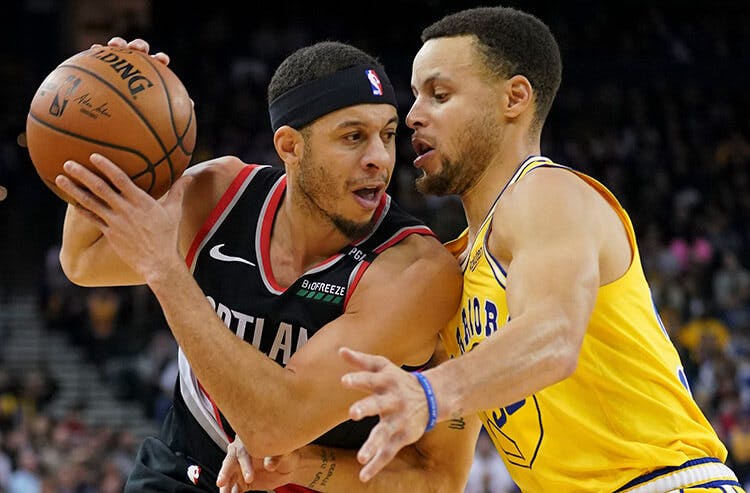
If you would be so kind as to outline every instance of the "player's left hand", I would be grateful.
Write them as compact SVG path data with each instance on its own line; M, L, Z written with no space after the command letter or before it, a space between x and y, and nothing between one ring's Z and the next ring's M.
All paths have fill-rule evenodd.
M178 251L178 233L182 212L182 201L185 189L193 177L186 175L177 180L162 200L158 201L137 186L115 163L99 154L92 154L90 160L98 174L79 163L70 160L64 164L65 173L56 177L55 182L58 187L75 200L77 209L100 230L115 252L147 282L175 265L184 263Z
M360 480L365 482L371 479L391 461L402 448L415 442L423 435L428 421L429 413L424 391L416 377L398 367L385 357L367 354L341 347L339 354L350 364L361 371L345 374L342 378L342 384L347 388L364 391L370 394L351 405L349 412L350 418L357 421L369 416L380 416L379 423L372 429L366 442L361 446L357 455L358 461L365 466L360 471Z
M237 493L246 491L250 489L271 490L293 482L292 473L297 469L299 461L299 454L295 452L281 456L267 457L263 459L253 458L247 452L241 439L238 435L229 446L217 478L217 485L220 489L220 493Z
M246 491L250 489L250 484L254 478L254 471L252 459L247 452L239 436L236 436L234 441L228 445L228 449L220 470L218 474L216 484L219 488L220 493L236 493Z

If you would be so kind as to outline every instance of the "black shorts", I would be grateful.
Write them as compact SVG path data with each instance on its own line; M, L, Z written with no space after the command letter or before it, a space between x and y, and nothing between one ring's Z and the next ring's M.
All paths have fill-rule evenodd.
M124 493L204 493L208 492L215 493L219 489L215 486L216 478L216 473L206 468L201 464L187 456L172 451L164 442L154 437L147 437L142 444L135 459L135 467L129 476L124 489Z

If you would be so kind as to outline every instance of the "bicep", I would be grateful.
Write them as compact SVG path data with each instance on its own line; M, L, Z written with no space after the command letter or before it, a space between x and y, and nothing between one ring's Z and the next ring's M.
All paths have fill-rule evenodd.
M543 183L540 190L527 189L511 210L493 220L505 225L506 237L492 233L490 240L490 248L500 248L500 243L507 246L510 260L507 273L507 297L509 314L512 319L537 309L552 310L559 316L565 317L578 326L587 319L593 307L600 281L600 253L604 244L598 224L598 209L590 192L583 183L573 176L562 176L567 180L573 180L564 194L548 198L552 190L546 190ZM551 183L561 189L565 184ZM545 196L545 201L535 200L540 196ZM514 215L506 213L520 211Z
M415 445L429 473L432 480L438 480L449 486L443 490L460 492L465 488L474 458L476 444L482 424L476 414L440 422L436 425L434 429L422 436Z
M322 328L301 348L293 355L287 365L293 376L298 402L311 402L309 412L330 426L348 419L348 406L365 395L360 392L343 388L340 383L341 377L352 370L338 355L339 347L347 347L360 351L384 356L398 365L427 363L434 350L439 331L454 312L460 292L460 275L456 278L451 271L442 271L443 265L429 260L424 262L420 261L396 273L389 269L378 268L366 274L350 300L346 312ZM322 406L319 398L325 394L327 398Z

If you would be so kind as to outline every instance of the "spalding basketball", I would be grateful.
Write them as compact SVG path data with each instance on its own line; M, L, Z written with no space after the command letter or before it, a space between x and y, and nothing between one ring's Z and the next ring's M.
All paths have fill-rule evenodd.
M89 155L98 153L110 159L126 172L138 186L156 198L161 197L189 165L196 141L196 123L192 102L184 85L168 67L142 52L126 48L99 46L79 53L64 61L45 78L33 97L26 123L26 141L31 160L44 183L63 200L74 202L54 184L55 177L61 173L64 161L73 160L91 168Z

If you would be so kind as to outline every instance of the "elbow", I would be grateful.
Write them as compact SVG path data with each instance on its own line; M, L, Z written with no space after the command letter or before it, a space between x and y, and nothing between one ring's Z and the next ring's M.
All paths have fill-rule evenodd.
M277 456L287 454L295 450L301 446L300 444L293 444L288 441L291 435L278 431L286 429L282 426L275 425L267 426L261 430L261 427L241 433L241 437L249 454L254 457L264 457Z
M81 263L77 256L71 254L63 245L59 254L59 259L63 272L68 279L73 283L80 286L86 286L84 281Z

